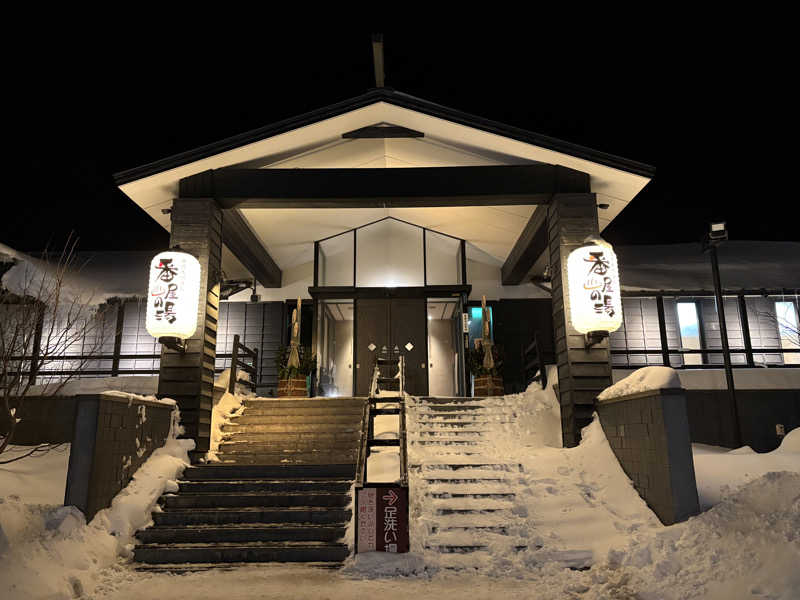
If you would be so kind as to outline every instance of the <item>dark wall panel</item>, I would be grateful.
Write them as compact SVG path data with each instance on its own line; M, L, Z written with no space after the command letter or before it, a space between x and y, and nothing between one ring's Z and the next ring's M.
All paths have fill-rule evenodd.
M534 332L538 332L539 340L543 353L543 359L546 364L555 364L555 354L553 332L552 299L508 299L493 303L493 310L495 343L503 347L505 362L503 373L505 393L517 393L525 390L522 357L522 351L532 342Z

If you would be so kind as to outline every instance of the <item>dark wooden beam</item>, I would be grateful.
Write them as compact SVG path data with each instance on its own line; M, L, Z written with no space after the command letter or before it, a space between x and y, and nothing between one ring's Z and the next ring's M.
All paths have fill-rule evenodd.
M269 288L281 288L282 272L263 246L261 242L248 225L246 220L237 208L223 210L222 225L222 236L223 242L236 257L248 270L262 286Z
M501 269L502 285L519 285L539 258L548 248L547 209L542 207L537 207L516 242Z
M380 168L316 169L225 169L206 171L180 180L179 190L181 198L215 198L222 208L317 208L482 206L524 204L546 204L555 193L583 193L589 189L589 174L556 165L532 164L526 165L463 167L431 167L395 169Z
M374 125L361 128L341 134L343 139L363 139L368 138L377 139L400 138L423 138L425 133L399 126L386 126Z

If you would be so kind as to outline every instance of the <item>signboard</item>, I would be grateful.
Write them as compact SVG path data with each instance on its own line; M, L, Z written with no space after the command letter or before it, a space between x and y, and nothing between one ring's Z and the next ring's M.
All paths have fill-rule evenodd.
M408 489L400 486L387 486L383 487L369 487L357 489L357 553L376 551L383 552L404 553L409 551L408 504Z
M183 339L191 337L195 332L197 325L197 318L200 289L200 263L195 257L184 252L174 251L164 251L153 258L150 265L146 320L147 331L154 337L175 337Z
M597 331L605 331L609 332L617 330L622 325L622 315L621 294L616 255L610 245L601 240L578 248L570 253L567 262L567 271L571 320L575 329L582 333Z
M462 313L462 332L465 333L469 333L469 317L468 313Z

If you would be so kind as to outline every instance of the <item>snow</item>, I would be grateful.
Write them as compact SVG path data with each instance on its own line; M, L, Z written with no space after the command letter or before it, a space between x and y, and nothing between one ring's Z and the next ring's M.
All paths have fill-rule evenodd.
M800 389L800 368L750 368L738 367L732 371L736 389L747 390L761 389L772 390L793 390ZM715 389L723 390L727 388L724 369L720 368L696 369L680 369L676 371L681 383L681 387L688 389L710 390ZM612 371L614 383L634 372L630 369L616 369Z
M24 496L9 491L8 482L27 476L25 483L14 490L21 493L35 489L51 474L40 468L11 474L0 472L0 597L18 600L38 598L59 599L91 597L107 571L117 569L118 557L130 557L135 532L151 523L151 514L159 497L166 491L177 491L177 479L188 464L188 451L194 447L194 441L175 438L180 433L178 411L175 407L170 435L163 447L156 449L148 459L134 474L131 482L114 498L110 507L98 512L90 523L86 523L83 514L74 507L59 506L55 489L51 489L44 498L41 493ZM28 470L37 463L29 463ZM19 463L38 459L25 459Z
M84 378L69 380L58 392L58 396L69 396L81 394L99 394L109 390L113 390L145 396L153 396L157 393L158 381L158 376L128 376L126 377ZM27 395L33 396L46 393L54 388L55 383L30 386Z
M0 506L0 519L6 540L0 535L0 597L12 599L85 597L136 600L184 597L190 588L194 600L262 598L325 598L333 600L390 595L426 598L587 599L628 598L673 600L751 598L796 599L800 583L800 428L789 432L778 450L760 455L746 448L733 451L695 444L694 449L698 488L729 488L706 502L714 506L686 522L667 527L661 525L633 488L613 455L597 418L583 431L583 440L577 448L561 448L559 406L552 387L541 391L535 383L525 393L480 401L481 428L490 442L475 456L461 456L465 468L446 469L454 457L414 444L408 457L421 465L410 473L412 553L401 555L374 553L356 555L340 572L293 565L255 565L181 575L136 572L130 564L116 557L128 555L131 531L147 521L157 495L172 487L186 461L186 441L172 439L139 470L130 486L87 526L73 510L39 505L6 496ZM432 506L448 499L423 496L422 476L433 471L440 482L429 484L428 492L445 492L459 480L491 476L493 480L474 483L460 490L493 494L512 488L515 498L491 500L512 514L509 538L524 540L529 549L516 552L487 535L492 553L438 554L423 547L437 538L429 530ZM467 524L491 526L510 519L493 513L448 516ZM427 410L421 401L409 398L409 439L422 439L415 412ZM396 431L392 419L376 421L376 433L388 436ZM491 468L478 464L489 457L498 465ZM449 532L449 541L458 541L459 532ZM0 479L0 497L5 495L4 479ZM449 566L470 567L453 572Z
M642 392L661 389L680 388L681 382L675 370L669 367L657 366L640 368L629 375L603 391L596 398L601 401L608 400Z
M503 598L507 600L619 599L664 600L735 600L741 598L795 600L800 589L800 574L795 566L800 563L800 474L771 473L751 482L712 509L682 524L628 532L624 537L625 542L602 557L588 570L579 571L564 569L561 562L533 562L522 572L512 577L499 577L476 571L454 571L431 568L419 554L394 555L379 553L362 554L340 571L281 564L240 566L231 570L214 570L177 576L168 574L135 572L123 564L100 572L95 596L115 600L141 600L185 597L188 588L194 600L216 600L223 594L227 600L302 598L324 598L328 600L349 600L353 598L402 597L484 600Z
M63 503L65 492L70 445L65 443L43 454L36 455L4 465L0 465L0 498L13 494L29 504L57 505ZM12 445L0 456L0 460L9 460L29 452L33 447Z
M796 428L786 435L780 447L771 452L757 453L747 446L735 450L693 443L694 466L701 509L705 510L719 503L739 490L746 484L771 472L784 471L800 473L800 428Z
M246 397L253 395L249 390L245 391L245 387L237 383L235 388L236 394L231 394L228 390L230 378L230 369L226 369L218 375L214 385L211 431L210 436L210 448L206 455L206 460L210 462L219 462L218 454L219 445L227 436L222 430L223 426L231 423L230 418L242 414ZM241 372L239 378L249 380L249 374Z

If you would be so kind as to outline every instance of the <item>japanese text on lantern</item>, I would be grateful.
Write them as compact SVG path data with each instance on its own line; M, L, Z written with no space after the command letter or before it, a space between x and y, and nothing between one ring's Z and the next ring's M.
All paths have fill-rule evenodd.
M574 326L580 333L587 333L591 331L614 331L620 327L622 320L622 309L616 255L611 247L603 243L584 246L577 249L570 254L567 264L570 306L570 315Z
M158 321L165 320L172 325L176 319L176 304L180 296L179 286L178 282L183 280L181 265L173 264L173 259L164 257L160 259L155 267L156 271L156 285L152 291L150 300L154 310L154 318Z
M589 292L589 298L591 306L595 313L600 314L604 313L610 317L614 317L616 313L612 295L617 290L609 273L609 261L603 250L590 252L584 260L588 267L586 276L582 287Z
M185 339L192 336L196 330L200 280L200 264L196 258L184 252L169 251L160 253L151 261L150 268L146 324L148 332L156 338L167 336Z

